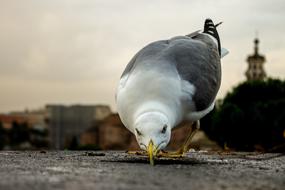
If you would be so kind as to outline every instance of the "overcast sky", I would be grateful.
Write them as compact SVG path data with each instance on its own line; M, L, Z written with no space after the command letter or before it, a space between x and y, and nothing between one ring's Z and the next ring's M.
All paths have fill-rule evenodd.
M210 17L216 22L221 21L225 22L219 28L222 45L230 51L229 55L222 60L223 72L223 80L218 97L222 98L231 87L246 79L244 73L247 66L245 61L248 54L253 53L253 40L257 30L260 41L260 52L265 55L267 60L265 67L267 74L272 77L285 78L285 0L253 0L249 1L233 0L139 0L24 0L1 0L0 5L0 112L39 108L48 103L73 104L110 104L115 111L115 105L114 96L121 73L132 56L144 46L153 41L163 39L167 39L177 35L184 35L203 27L204 18Z

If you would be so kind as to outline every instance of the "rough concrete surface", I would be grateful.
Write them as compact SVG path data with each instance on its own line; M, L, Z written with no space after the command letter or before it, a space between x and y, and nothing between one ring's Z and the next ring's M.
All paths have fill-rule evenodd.
M285 189L285 154L236 153L238 152L227 153L207 152L191 152L184 158L175 160L163 158L155 162L155 166L149 165L147 158L142 156L130 155L123 152L102 152L70 151L50 152L41 151L35 152L5 151L0 153L0 190L15 190L15 189L28 190L38 189L42 190L49 189L97 189L174 189L178 190L183 189L211 190L222 189L246 189L251 190L264 189L268 190L273 189Z

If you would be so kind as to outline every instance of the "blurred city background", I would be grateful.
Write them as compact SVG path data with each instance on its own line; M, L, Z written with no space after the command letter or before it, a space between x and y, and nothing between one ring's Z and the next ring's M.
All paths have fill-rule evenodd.
M148 1L115 0L105 1L101 0L87 1L60 1L13 0L0 2L0 149L9 150L40 150L44 149L59 150L134 150L138 148L135 138L122 124L116 111L115 98L116 87L123 69L134 54L144 46L153 41L190 33L202 28L204 19L209 17L216 21L224 22L219 28L222 45L231 51L222 61L223 75L222 84L214 110L201 121L201 130L195 137L192 144L193 148L207 150L229 150L252 151L285 152L285 39L284 35L285 29L285 4L282 0L264 1L228 1L224 0L214 1L170 1L166 0ZM174 131L168 149L178 149L185 139L189 127L184 123Z

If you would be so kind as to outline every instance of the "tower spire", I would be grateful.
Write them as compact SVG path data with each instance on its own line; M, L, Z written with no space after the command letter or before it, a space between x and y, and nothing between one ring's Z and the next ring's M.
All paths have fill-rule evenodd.
M254 40L254 54L249 56L248 56L247 60L248 64L248 68L245 74L247 78L247 80L264 80L266 76L263 66L265 62L265 56L259 54L259 40L257 36L257 31L256 33L256 37Z
M255 38L254 43L255 44L254 47L254 54L257 55L258 55L258 49L259 39L257 38Z

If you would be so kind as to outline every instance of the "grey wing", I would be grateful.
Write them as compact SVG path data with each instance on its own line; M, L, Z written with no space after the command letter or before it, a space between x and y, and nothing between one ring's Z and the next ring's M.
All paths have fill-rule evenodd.
M157 57L161 50L167 46L168 42L167 40L161 40L149 44L139 51L131 60L126 67L121 76L121 78L126 75L129 74L130 74L137 64L143 64L143 61Z
M137 58L139 53L137 53L130 61L127 65L121 76L121 78L127 74L130 73L134 66L136 61L136 57Z
M203 35L199 35L194 38L196 39L189 42L185 42L185 44L175 50L175 56L176 66L179 74L181 78L189 82L196 87L195 93L192 99L195 103L196 111L201 111L207 109L214 101L220 86L221 80L221 72L220 57L216 46L210 38Z

